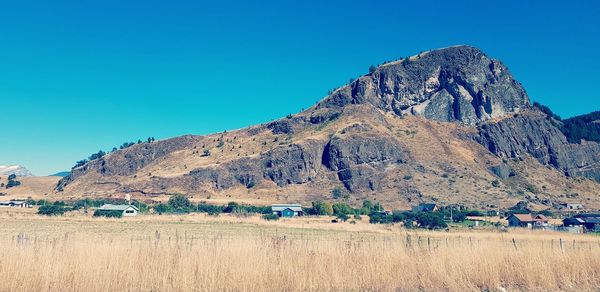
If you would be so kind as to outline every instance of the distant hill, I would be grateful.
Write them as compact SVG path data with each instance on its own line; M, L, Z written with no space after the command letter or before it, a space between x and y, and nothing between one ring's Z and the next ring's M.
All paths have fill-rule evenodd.
M60 172L50 175L51 176L65 177L69 175L72 172L68 171L62 171L64 172Z
M11 166L0 166L0 175L7 176L13 174L14 174L18 177L26 177L33 176L33 175L29 170L22 166L18 165L13 165Z
M315 200L343 200L356 205L367 199L383 203L390 208L406 208L421 202L449 203L481 208L508 207L524 200L544 208L554 207L565 201L581 202L587 207L600 208L600 145L596 143L570 143L560 129L559 123L531 105L524 89L504 64L469 46L457 46L427 52L370 68L368 73L332 91L313 107L277 120L243 129L204 136L189 135L158 141L141 142L78 164L56 187L57 195L66 197L89 196L103 197L129 194L155 200L163 200L173 193L183 193L198 200L221 203L235 201L255 203L296 202L307 204ZM282 103L287 93L282 93Z

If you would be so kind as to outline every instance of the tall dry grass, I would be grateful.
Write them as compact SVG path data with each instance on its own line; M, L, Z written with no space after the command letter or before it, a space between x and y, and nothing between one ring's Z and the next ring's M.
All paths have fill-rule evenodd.
M326 230L319 228L285 228L284 223L243 223L243 219L196 222L137 220L80 220L4 218L0 230L0 291L207 291L224 290L247 291L316 290L320 291L361 290L430 290L475 291L501 289L595 291L600 287L600 237L534 232L508 233L480 232L407 232L400 229L363 231Z

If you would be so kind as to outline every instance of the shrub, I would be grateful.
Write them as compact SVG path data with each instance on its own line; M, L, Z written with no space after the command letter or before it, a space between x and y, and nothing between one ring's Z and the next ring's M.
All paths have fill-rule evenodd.
M342 214L344 213L337 215L337 218L345 222L346 221L350 218L349 217L347 214Z
M198 211L201 212L205 212L212 216L217 215L223 212L224 207L223 206L211 205L204 203L200 203L197 208Z
M160 203L155 206L154 207L154 211L158 213L158 214L169 213L171 211L169 206L163 203Z
M184 195L180 194L173 194L169 199L167 204L168 204L172 212L182 213L186 213L189 212L192 207L192 205L188 198Z
M265 214L261 217L265 220L272 221L279 220L279 216L275 214L271 214L273 213L269 214Z
M332 205L333 215L338 216L338 217L341 215L346 215L353 214L355 210L346 203L336 203Z
M58 205L53 205L47 205L39 207L38 212L38 214L43 215L52 216L63 215L66 211L65 207Z
M114 210L95 210L94 214L93 215L94 217L98 217L103 216L101 217L117 218L121 218L123 214L123 212L122 211Z
M344 194L343 190L339 187L335 187L331 192L331 196L335 199L337 199L343 196Z
M223 209L223 213L233 213L241 210L240 205L239 203L233 202L229 202L227 206Z
M7 184L6 183L6 188L16 187L17 186L21 185L21 182L14 180L9 180Z

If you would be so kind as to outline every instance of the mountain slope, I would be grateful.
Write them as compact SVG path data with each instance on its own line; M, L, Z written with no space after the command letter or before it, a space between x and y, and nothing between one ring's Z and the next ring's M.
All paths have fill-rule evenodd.
M522 199L549 207L575 197L591 207L600 207L599 184L591 180L570 178L578 174L596 178L595 166L600 157L597 143L575 146L551 134L555 128L553 124L543 122L546 116L530 106L524 90L499 61L493 60L474 47L460 46L431 51L400 61L385 64L332 93L312 108L293 116L241 130L205 136L184 136L155 142L138 144L109 154L75 169L57 185L57 196L121 196L126 193L160 200L169 193L182 192L199 199L218 201L237 200L260 203L285 202L307 202L318 199L330 198L329 192L336 187L346 189L345 199L353 203L367 198L384 202L388 206L402 208L421 201L437 201L483 207L508 206ZM584 154L590 154L592 158L583 163ZM539 131L550 131L548 135L535 134Z

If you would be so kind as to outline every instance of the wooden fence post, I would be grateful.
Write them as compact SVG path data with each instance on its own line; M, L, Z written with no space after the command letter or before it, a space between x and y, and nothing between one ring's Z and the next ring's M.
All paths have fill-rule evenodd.
M559 240L560 244L560 248L562 252L563 251L564 253L563 245L563 241L561 237Z

